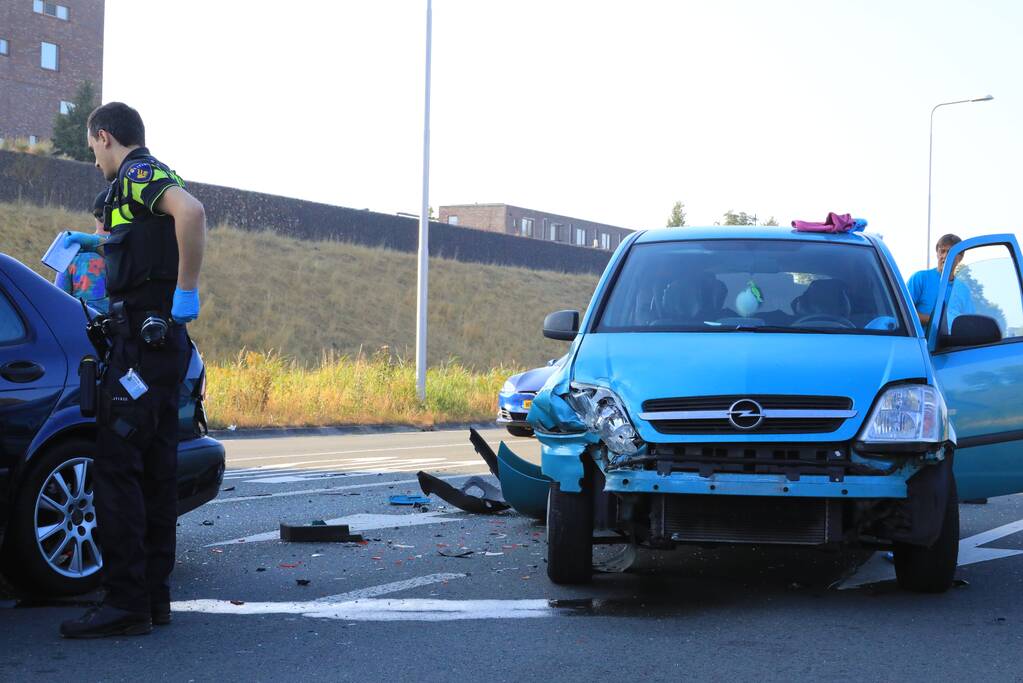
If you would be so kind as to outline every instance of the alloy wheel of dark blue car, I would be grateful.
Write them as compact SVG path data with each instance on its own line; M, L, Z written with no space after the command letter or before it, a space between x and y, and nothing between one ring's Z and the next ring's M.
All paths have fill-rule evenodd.
M96 521L92 477L93 459L88 457L77 457L60 464L47 476L36 498L34 521L37 546L41 555L52 571L70 579L82 579L93 575L102 568L102 553L94 536Z

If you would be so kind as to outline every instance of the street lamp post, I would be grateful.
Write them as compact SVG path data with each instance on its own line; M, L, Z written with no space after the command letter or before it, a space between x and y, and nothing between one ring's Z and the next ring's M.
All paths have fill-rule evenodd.
M926 244L925 246L927 254L927 269L930 269L931 255L931 192L932 172L933 150L933 129L934 113L939 107L957 104L989 101L994 99L992 95L986 95L984 97L939 103L933 107L930 116L929 149L928 186L927 234Z
M422 201L419 219L419 237L417 283L417 309L416 354L415 358L417 395L420 401L424 401L426 396L427 352L427 337L429 226L429 171L431 59L432 27L432 0L427 0L426 32L425 82L422 188Z

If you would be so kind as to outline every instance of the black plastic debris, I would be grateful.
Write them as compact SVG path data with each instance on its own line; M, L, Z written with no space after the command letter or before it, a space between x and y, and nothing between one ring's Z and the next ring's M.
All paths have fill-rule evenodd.
M478 455L485 461L492 474L500 480L497 456L484 439L475 429L470 428L470 441Z
M468 558L472 556L475 551L470 549L450 550L442 550L438 550L438 554L445 557L458 558Z
M479 477L469 477L459 490L444 481L420 470L417 475L421 488L426 495L435 494L445 501L467 512L483 514L494 514L505 510L510 507L503 499L499 490L494 486ZM473 495L472 491L479 491L479 495Z
M229 492L234 491L236 487L235 486L231 486L226 488L221 489L222 492Z
M202 526L213 526L214 522L211 520L203 520L201 523Z
M318 520L310 525L289 525L284 523L280 523L280 537L282 541L291 542L356 542L364 540L361 534L352 534L348 525L340 524L330 525Z
M299 586L308 586L311 582L311 580L307 579L296 579L296 584Z

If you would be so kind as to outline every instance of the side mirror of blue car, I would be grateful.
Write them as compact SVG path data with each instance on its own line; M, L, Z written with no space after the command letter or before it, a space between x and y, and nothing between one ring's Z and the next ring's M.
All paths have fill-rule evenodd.
M564 310L554 312L546 316L543 325L543 335L548 338L557 340L568 341L574 340L577 335L579 327L579 312L574 310Z

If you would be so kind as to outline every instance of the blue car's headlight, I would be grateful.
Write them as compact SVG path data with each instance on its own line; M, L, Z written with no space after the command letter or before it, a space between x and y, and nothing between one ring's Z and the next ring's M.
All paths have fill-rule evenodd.
M509 381L506 381L503 385L500 391L501 394L513 394L517 392L516 386Z
M934 387L927 385L914 384L897 386L887 389L877 402L862 432L861 439L864 444L941 443L949 439L947 410L941 393Z
M581 420L589 430L598 434L601 440L612 453L625 456L635 455L643 447L643 442L629 419L623 404L617 396L607 388L588 385L572 384L569 401Z

